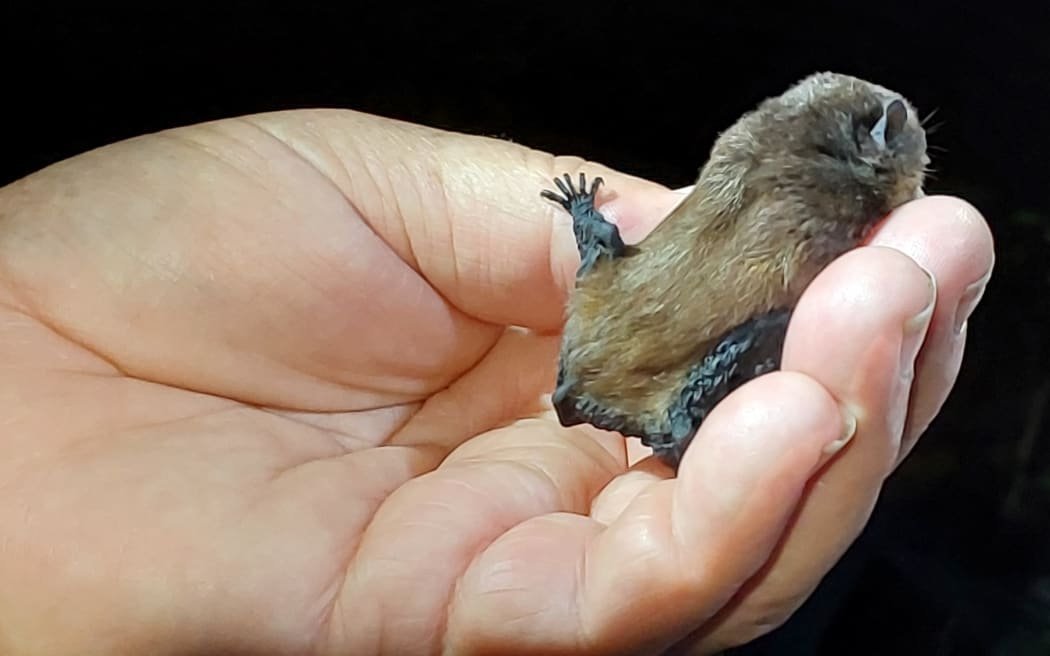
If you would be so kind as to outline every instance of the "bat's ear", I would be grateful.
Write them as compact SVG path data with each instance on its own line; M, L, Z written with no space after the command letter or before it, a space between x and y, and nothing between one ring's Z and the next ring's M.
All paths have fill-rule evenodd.
M871 136L877 145L883 149L893 142L902 132L906 124L908 116L908 109L901 99L895 99L884 106L883 114L870 132Z

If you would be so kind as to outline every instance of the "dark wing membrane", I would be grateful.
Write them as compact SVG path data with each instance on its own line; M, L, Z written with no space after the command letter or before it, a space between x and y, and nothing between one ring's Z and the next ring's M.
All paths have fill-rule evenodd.
M669 432L657 435L642 436L643 443L653 448L655 454L676 470L682 456L704 419L717 404L739 386L765 373L778 369L791 310L779 309L756 317L726 333L711 352L691 368L678 399L668 410Z

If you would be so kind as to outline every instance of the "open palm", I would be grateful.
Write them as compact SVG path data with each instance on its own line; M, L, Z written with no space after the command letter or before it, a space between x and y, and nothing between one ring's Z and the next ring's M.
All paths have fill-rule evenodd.
M269 654L657 652L675 645L706 653L768 631L795 610L862 528L884 479L907 453L951 389L963 351L966 321L992 269L991 239L980 215L960 200L928 197L896 212L870 246L841 257L810 287L792 322L782 371L758 378L727 399L706 422L676 476L614 433L559 426L549 406L563 305L577 261L568 220L538 197L550 177L582 168L607 180L603 211L617 219L629 241L645 234L682 196L579 159L557 158L505 142L453 134L350 112L304 111L245 117L132 139L61 163L0 190L0 568L0 651L6 654Z

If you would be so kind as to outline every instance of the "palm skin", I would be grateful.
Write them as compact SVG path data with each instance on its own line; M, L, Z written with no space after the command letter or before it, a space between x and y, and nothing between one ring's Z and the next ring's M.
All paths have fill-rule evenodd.
M932 420L953 384L963 352L966 321L993 267L991 236L977 210L954 198L925 198L896 211L872 242L835 262L807 290L789 330L782 371L758 378L728 398L705 423L675 478L631 441L586 427L561 428L549 406L563 306L578 261L568 220L538 196L551 176L583 167L616 192L600 209L617 220L627 241L637 240L681 198L679 193L575 159L554 157L501 141L458 135L346 111L303 111L244 117L129 140L59 163L0 190L0 436L6 456L0 466L0 651L6 654L658 653L669 648L706 654L769 631L798 607L865 524L882 484Z

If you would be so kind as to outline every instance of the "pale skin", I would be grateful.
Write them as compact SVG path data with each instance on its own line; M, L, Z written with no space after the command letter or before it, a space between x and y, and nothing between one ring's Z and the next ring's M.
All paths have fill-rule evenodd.
M673 646L706 655L766 633L797 609L863 528L886 478L902 462L951 390L963 355L966 323L993 269L992 239L983 217L961 199L931 196L899 208L868 245L833 262L804 294L788 334L782 370L747 383L711 413L674 476L630 440L587 427L561 428L549 406L563 306L578 261L567 216L538 196L552 176L582 170L606 179L600 208L636 242L681 198L681 193L576 158L556 157L503 141L453 134L346 111L299 111L228 120L142 137L72 158L0 190L0 653L10 654L656 653Z

